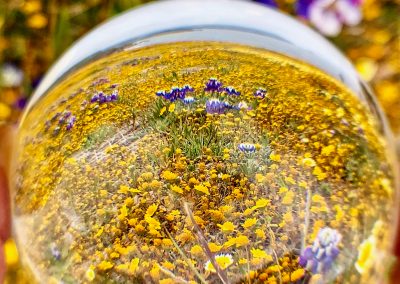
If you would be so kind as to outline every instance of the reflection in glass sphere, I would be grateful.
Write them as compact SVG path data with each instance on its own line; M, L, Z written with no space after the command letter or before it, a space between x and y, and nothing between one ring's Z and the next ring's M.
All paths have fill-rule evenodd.
M194 40L209 30L173 34L142 46L127 45L90 58L62 76L45 94L35 99L21 124L15 164L15 220L18 243L25 262L40 282L154 283L317 283L374 281L383 276L389 249L395 196L393 172L387 155L385 138L380 129L381 121L373 114L365 96L350 89L332 75L299 60L297 55L290 57L234 40Z

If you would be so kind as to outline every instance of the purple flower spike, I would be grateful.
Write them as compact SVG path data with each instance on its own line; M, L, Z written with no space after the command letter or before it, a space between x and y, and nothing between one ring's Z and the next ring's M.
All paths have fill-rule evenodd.
M320 274L325 273L331 268L335 260L340 252L338 248L338 245L341 239L341 235L335 230L328 227L321 228L312 246L306 247L302 253L299 258L299 264L306 269L315 274L316 273Z
M207 113L212 114L221 114L225 112L226 107L225 103L217 99L211 99L206 102L206 109Z
M222 87L222 83L218 80L215 78L210 78L208 82L206 84L205 91L212 92L219 92L223 90Z
M254 96L261 99L265 98L265 97L267 93L266 89L260 88L259 89L258 88L254 94Z
M230 86L229 86L224 89L227 94L230 95L239 96L241 93L232 87Z

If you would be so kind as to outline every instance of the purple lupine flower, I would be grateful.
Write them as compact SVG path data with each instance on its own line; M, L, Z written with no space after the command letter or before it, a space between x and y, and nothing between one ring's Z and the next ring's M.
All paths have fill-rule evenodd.
M206 109L207 113L212 114L221 114L225 112L226 107L225 103L217 99L214 98L209 100L206 103Z
M195 102L195 99L193 97L189 96L187 98L186 96L183 100L183 103L186 104L190 104Z
M72 113L69 111L68 111L64 113L64 118L66 119L70 117Z
M336 230L326 227L319 230L318 234L312 246L306 247L299 257L299 264L306 269L315 274L316 273L320 274L325 273L332 267L333 263L339 254L340 252L338 248L338 245L341 239L341 235Z
M225 88L224 87L224 91L229 95L239 96L241 93L234 88L230 86L229 86Z
M310 1L302 0L298 2L297 10L300 15L310 20L311 23L322 33L328 36L336 36L341 30L343 25L354 26L360 22L362 18L362 14L360 10L361 2L360 0L314 0Z
M238 149L242 152L247 153L252 153L256 151L256 148L254 144L248 143L241 143L238 145Z
M99 95L98 94L94 94L91 99L90 102L93 103L98 101L99 99Z
M114 90L110 96L111 100L112 101L117 101L118 99L118 92L116 89L115 92Z
M77 117L73 116L68 120L66 128L67 130L71 130L73 127L76 120L76 118Z
M156 92L156 96L161 97L165 97L166 93L166 91L165 90L161 90Z
M277 6L277 2L276 4L275 0L256 0L256 2L261 3L270 7L274 7L275 9Z
M215 78L210 78L206 84L205 91L212 92L219 92L223 90L222 87L222 82L221 82Z
M169 97L168 99L172 102L177 100L178 99L184 99L185 95L185 90L178 87L172 87L170 93L169 92Z
M225 108L228 109L235 109L235 106L231 105L229 102L225 102L225 100L223 103Z
M61 253L59 249L53 244L52 243L50 250L52 255L56 260L60 260L61 258Z
M100 104L105 103L107 102L107 98L106 95L102 92L101 92L98 94L99 98L99 102Z
M254 97L261 98L261 99L265 98L266 94L267 94L267 90L263 88L260 88L256 90L254 94Z
M183 88L183 90L186 92L184 93L190 92L194 92L194 88L189 85L185 85Z

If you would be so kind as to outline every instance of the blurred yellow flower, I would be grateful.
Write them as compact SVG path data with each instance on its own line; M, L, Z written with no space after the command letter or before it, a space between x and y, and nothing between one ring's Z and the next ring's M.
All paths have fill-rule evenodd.
M27 26L33 29L41 29L47 26L48 21L44 14L40 13L36 13L29 17L27 21Z

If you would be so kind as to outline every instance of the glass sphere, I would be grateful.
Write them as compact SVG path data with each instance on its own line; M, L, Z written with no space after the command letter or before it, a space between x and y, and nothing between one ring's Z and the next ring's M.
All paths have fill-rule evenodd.
M325 40L301 24L277 12L254 4L237 1L165 1L131 11L99 27L72 47L54 66L34 95L20 125L14 165L14 219L16 238L24 263L39 283L222 283L374 283L384 278L389 260L395 221L396 180L386 123L372 96L359 80L350 63Z

